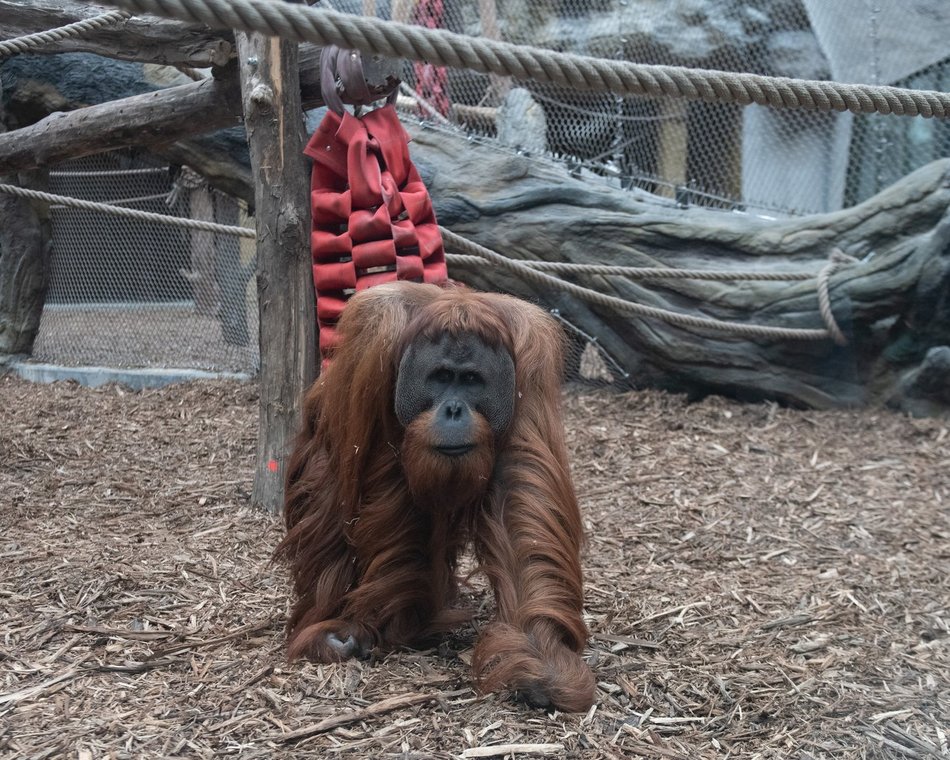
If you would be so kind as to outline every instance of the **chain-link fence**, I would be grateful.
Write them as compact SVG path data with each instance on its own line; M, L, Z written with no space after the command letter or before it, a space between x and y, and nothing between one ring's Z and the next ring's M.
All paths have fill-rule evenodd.
M402 106L434 126L462 130L503 150L542 156L597 175L621 188L638 187L681 202L775 215L831 211L862 201L926 162L950 154L950 123L939 120L810 112L655 98L582 93L550 85L408 62L404 78ZM950 90L950 36L941 32L950 22L935 0L910 5L846 0L669 0L336 0L331 7L517 43L604 58L791 77ZM107 214L54 206L52 282L33 358L69 365L86 364L252 371L258 367L256 294L253 278L253 242L235 237L111 216ZM54 193L232 225L248 223L239 205L191 177L122 152L56 166L49 188ZM627 379L591 337L567 324L570 378L623 387Z
M118 368L183 368L254 373L259 365L256 291L253 276L253 241L95 211L52 205L51 212L53 245L49 288L32 359L67 367L91 365ZM192 173L178 173L147 158L112 153L65 163L50 174L50 191L59 195L145 211L233 225L252 226L238 201L210 189ZM565 330L566 381L619 389L630 388L625 371L604 352L594 338L555 314Z
M254 242L233 236L114 216L108 213L53 205L51 211L53 243L50 286L32 358L64 365L100 365L112 367L161 367L254 372L258 366L257 307L253 275ZM51 193L130 208L233 225L251 226L239 202L210 188L189 171L174 176L168 167L123 153L111 153L61 164L49 175Z
M489 136L517 151L547 154L590 169L625 187L635 186L688 203L785 215L832 211L864 200L919 166L950 153L950 125L946 121L770 109L763 107L583 93L553 86L413 63L407 66L406 80L424 102L419 116L439 124L441 117L473 134ZM526 0L435 0L376 2L371 9L352 0L334 6L514 43L603 58L807 79L825 79L947 91L950 86L950 18L935 3L872 3L865 0L689 0L560 0L551 3Z

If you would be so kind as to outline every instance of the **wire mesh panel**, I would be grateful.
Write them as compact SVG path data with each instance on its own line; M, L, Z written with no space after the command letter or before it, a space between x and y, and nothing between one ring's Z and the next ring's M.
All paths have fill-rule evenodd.
M257 308L253 274L253 242L231 235L200 231L81 209L53 206L51 212L53 243L50 286L33 355L34 359L69 366L192 368L216 371L256 371L258 365ZM174 176L168 167L118 152L70 162L50 173L51 193L168 215L247 226L247 218L236 200L212 190L188 171Z
M597 172L623 186L636 186L683 202L779 214L798 214L829 211L859 202L950 148L950 124L936 120L783 110L662 98L626 97L578 92L550 85L410 62L404 78L421 103L416 109L420 118L498 140L499 146L525 153L542 152ZM950 43L927 48L933 63L907 78L889 79L878 59L895 57L895 20L873 3L851 0L822 5L818 0L671 0L665 3L654 0L399 0L369 3L350 0L334 7L503 41L602 58L806 79L834 79L843 68L828 43L843 28L838 20L825 17L846 7L848 60L864 62L864 75L843 81L945 90L950 69ZM883 3L896 8L903 26L950 24L931 4ZM907 45L908 69L926 58L912 45Z
M552 85L432 66L423 61L406 63L402 106L432 124L491 142L500 150L548 157L596 174L619 187L638 187L679 202L778 215L831 211L862 201L922 164L950 153L950 124L946 121L770 109L764 107L579 92ZM948 14L933 12L938 0L910 4L807 0L337 0L333 7L514 43L603 58L808 79L833 79L941 90L950 90L950 35L931 34L924 53L906 46L907 60L895 66L895 28L950 21ZM54 207L52 282L33 356L58 363L255 371L259 362L252 243L230 236L111 216L107 213ZM55 193L232 225L245 221L236 202L160 165L122 153L73 162L52 172L51 189ZM567 330L575 344L578 375L615 377L610 361L593 339ZM839 35L845 10L849 33ZM596 353L604 366L590 363Z
M557 310L551 310L551 314L561 325L565 336L564 369L564 379L566 383L621 392L632 390L635 386L631 376L598 342L597 338L587 333L562 316Z
M866 198L928 162L950 155L950 124L946 120L926 119L897 119L879 115L872 115L856 119L850 149L845 189L845 205L851 205ZM950 92L950 62L940 62L900 81L899 85L911 88Z

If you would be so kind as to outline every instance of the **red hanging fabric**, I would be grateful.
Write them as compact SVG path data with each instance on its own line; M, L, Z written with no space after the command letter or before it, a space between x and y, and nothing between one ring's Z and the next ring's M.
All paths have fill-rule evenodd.
M413 66L417 93L439 113L447 118L452 107L448 95L448 81L447 72L444 67L437 67L425 61L414 61ZM444 16L444 0L418 0L412 16L412 23L431 29L442 28ZM421 110L422 117L426 118L430 115Z
M398 279L440 283L447 279L445 255L430 197L409 155L408 136L390 104L358 118L345 111L340 115L330 109L304 149L314 161L311 182L312 235L311 246L320 349L323 362L327 363L337 342L335 325L351 292Z

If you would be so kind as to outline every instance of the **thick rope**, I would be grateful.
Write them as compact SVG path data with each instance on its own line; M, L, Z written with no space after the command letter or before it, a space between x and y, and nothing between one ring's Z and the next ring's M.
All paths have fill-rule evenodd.
M94 178L159 174L168 174L168 167L150 167L148 168L100 170L81 170L59 171L53 170L49 172L49 177L77 177Z
M147 13L203 23L216 28L231 28L324 45L335 45L390 57L425 60L429 63L550 83L577 90L657 97L675 97L712 102L724 102L821 111L845 111L947 118L950 114L950 93L775 77L644 64L593 58L507 43L485 38L473 38L449 32L272 0L110 0L130 12Z
M817 288L820 314L834 342L841 346L847 345L847 340L834 318L831 308L828 284L830 277L834 271L843 265L856 262L855 258L846 254L836 247L830 255L828 263L820 270L817 276Z
M515 272L526 279L551 288L562 290L590 303L606 307L618 312L656 319L681 327L694 327L736 334L745 337L752 337L793 340L827 340L830 336L829 331L824 329L783 328L728 322L711 318L690 316L655 307L630 302L614 296L605 295L539 271L519 261L515 261L459 236L444 227L439 227L447 246L492 263L507 270Z
M822 340L831 337L841 346L847 342L831 315L828 293L828 278L837 266L854 260L839 251L834 252L829 263L819 274L819 307L828 330L814 329L781 328L728 322L709 318L690 316L655 307L630 302L565 281L539 270L537 264L548 266L545 262L528 263L510 259L440 227L445 242L465 254L453 254L449 258L457 263L479 263L486 260L537 283L562 290L588 302L607 307L619 312L657 319L682 327L696 327L746 336L798 340ZM185 228L249 238L257 237L253 229L165 215L42 192L0 183L0 192L50 203ZM565 265L552 266L566 271L630 276L650 272L648 279L714 275L705 279L730 279L725 272L704 272L700 270L668 270L661 268L605 267L594 265ZM780 274L770 273L737 273L747 275L741 279L798 280L809 278L797 273Z
M814 279L814 274L803 272L754 272L689 269L677 269L661 267L637 267L529 260L519 262L531 269L562 274L579 274L621 276L635 280L690 279L721 281L800 281ZM452 259L458 263L474 265L482 261L476 256L455 254Z
M190 219L89 201L27 189L7 184L0 184L0 192L53 204L106 213L151 222L197 230L248 238L256 237L255 230L238 226L232 226L211 222Z
M0 57L6 57L42 48L52 43L71 37L75 37L129 18L129 13L121 11L112 11L57 28L0 42Z

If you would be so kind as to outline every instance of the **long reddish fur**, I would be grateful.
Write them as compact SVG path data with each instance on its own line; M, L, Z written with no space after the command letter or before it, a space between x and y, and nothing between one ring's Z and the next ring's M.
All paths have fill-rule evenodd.
M582 576L579 558L583 529L569 470L560 411L561 329L543 310L510 296L398 282L365 290L351 299L340 322L341 346L330 365L304 397L304 425L290 461L285 510L287 533L278 550L290 563L296 597L288 622L289 656L326 661L340 657L326 642L328 632L342 639L352 635L364 649L412 644L465 618L451 608L457 592L456 559L469 540L494 590L496 615L480 632L472 662L476 681L483 691L509 689L524 693L531 701L574 712L586 709L593 702L594 676L579 656L588 636L582 617ZM513 424L496 449L486 422L481 429L480 456L466 457L464 467L429 453L425 438L425 418L414 421L405 432L395 418L393 396L399 360L405 347L420 335L475 333L488 345L505 347L514 356L517 399Z

